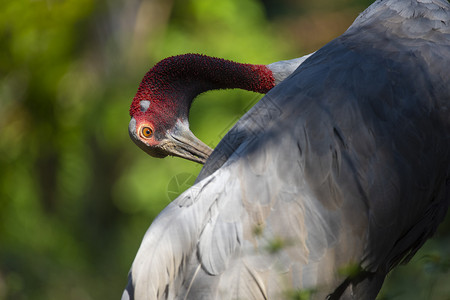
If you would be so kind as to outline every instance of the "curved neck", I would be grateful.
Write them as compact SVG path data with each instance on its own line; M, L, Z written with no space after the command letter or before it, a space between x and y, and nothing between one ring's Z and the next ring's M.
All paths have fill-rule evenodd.
M223 59L197 54L185 54L164 59L157 64L146 74L141 83L130 109L130 115L139 110L139 102L143 100L170 102L166 105L176 104L179 109L187 110L187 113L194 98L199 94L208 90L238 88L261 93L266 93L275 86L275 80L271 70L263 65L242 64Z

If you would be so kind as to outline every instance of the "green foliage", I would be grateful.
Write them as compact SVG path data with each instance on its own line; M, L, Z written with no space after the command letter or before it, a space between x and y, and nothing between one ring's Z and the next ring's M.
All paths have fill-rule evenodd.
M353 279L357 277L363 271L359 264L357 263L350 263L348 264L343 266L338 270L338 274L343 276L345 278Z
M418 252L408 264L398 267L392 272L388 276L378 298L380 300L404 300L409 299L426 300L430 299L435 300L448 300L450 293L450 287L448 283L450 282L450 260L448 256L450 252L450 239L446 228L449 224L447 216L447 221L441 227L440 232L447 232L447 236L438 235L426 243Z
M291 290L286 292L284 296L284 299L289 300L309 300L314 295L315 291L312 289L304 289L300 290Z
M189 186L200 169L200 165L177 158L155 159L148 156L130 141L127 130L129 120L128 109L141 78L154 63L167 56L189 52L196 52L246 62L264 64L305 54L298 50L305 46L295 41L295 31L280 25L285 16L275 14L275 21L269 22L261 0L226 0L220 1L198 0L107 1L81 0L15 0L0 2L0 151L0 299L118 299L126 283L128 271L143 235L153 218L179 193ZM262 96L243 91L216 91L201 95L193 105L191 113L191 128L199 138L214 146L243 113ZM441 267L440 262L445 260L445 251L425 263L441 282L448 277L448 267ZM275 239L271 251L275 253L287 244ZM292 299L307 299L308 291L292 294Z
M282 237L277 236L269 240L265 250L269 253L272 254L276 254L290 246L292 246L292 242L290 240L282 238Z

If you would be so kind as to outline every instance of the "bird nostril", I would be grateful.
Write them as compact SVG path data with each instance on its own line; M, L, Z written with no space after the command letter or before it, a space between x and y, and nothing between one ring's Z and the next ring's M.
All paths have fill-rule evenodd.
M142 136L145 138L150 138L152 135L153 134L153 130L149 127L145 126L146 127L142 127L141 132Z

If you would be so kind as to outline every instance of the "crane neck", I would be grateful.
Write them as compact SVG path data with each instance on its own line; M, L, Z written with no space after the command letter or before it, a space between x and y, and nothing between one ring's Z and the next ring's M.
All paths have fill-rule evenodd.
M197 54L187 54L170 57L165 59L156 64L145 76L142 81L130 109L130 115L134 116L134 113L140 109L139 104L141 100L147 100L159 102L165 102L173 108L174 106L178 108L178 114L183 113L188 114L190 106L194 98L201 93L209 90L238 88L259 93L266 93L275 86L275 79L271 70L264 65L245 64L233 62L229 60Z

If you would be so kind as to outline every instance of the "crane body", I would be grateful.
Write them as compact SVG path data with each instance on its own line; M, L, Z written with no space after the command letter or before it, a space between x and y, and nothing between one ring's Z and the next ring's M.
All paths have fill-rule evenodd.
M236 123L210 155L195 184L166 207L154 221L145 235L130 272L128 285L121 299L283 299L300 290L310 290L314 299L375 299L388 272L400 263L407 262L433 233L446 214L450 200L450 4L443 0L378 0L360 15L345 33L308 57L297 70L276 86Z

